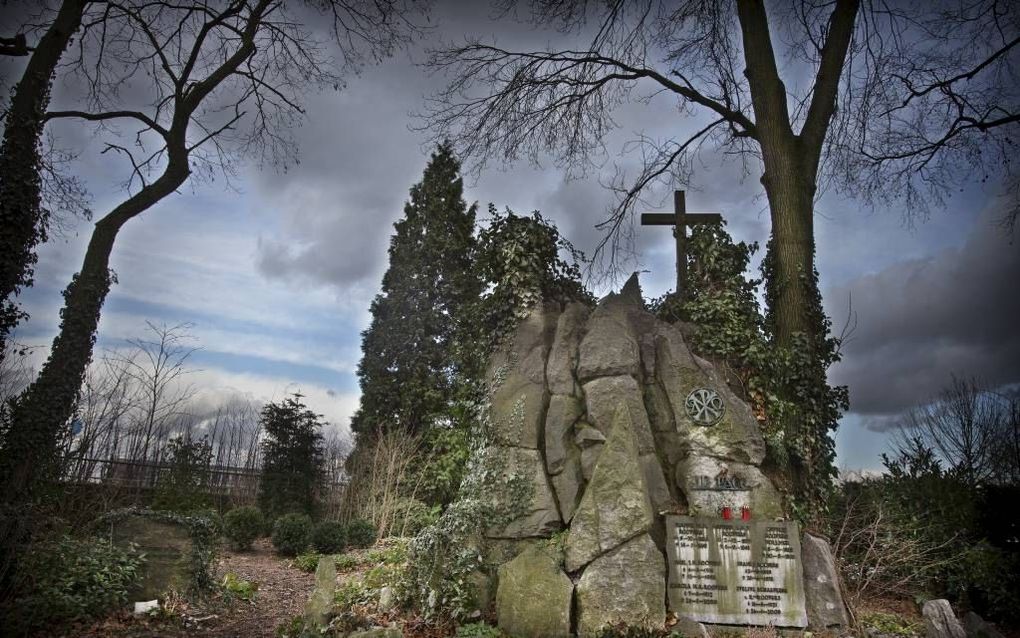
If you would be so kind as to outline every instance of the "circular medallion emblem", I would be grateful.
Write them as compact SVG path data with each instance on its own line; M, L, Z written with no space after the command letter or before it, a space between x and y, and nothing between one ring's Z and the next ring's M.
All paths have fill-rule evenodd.
M686 411L691 419L698 425L707 426L715 425L722 419L725 409L724 403L719 395L715 390L704 388L699 388L692 391L688 396L685 402Z

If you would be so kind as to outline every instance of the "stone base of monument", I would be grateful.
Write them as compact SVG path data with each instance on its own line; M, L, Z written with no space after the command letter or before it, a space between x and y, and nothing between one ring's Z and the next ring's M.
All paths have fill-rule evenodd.
M529 494L513 521L486 529L487 569L477 575L482 590L495 591L494 610L500 626L514 636L594 635L607 624L662 628L669 612L698 622L802 628L814 623L817 608L830 612L819 627L829 626L842 609L838 585L815 597L819 560L803 561L802 535L794 523L784 521L780 495L764 469L766 445L750 407L727 384L716 366L692 353L678 327L662 322L645 310L636 276L617 294L608 295L593 310L579 304L537 306L491 359L487 371L492 441L499 456L507 460L506 475L528 477ZM501 480L493 482L494 499L503 498ZM804 540L804 545L817 554L816 542ZM805 586L805 568L809 570L813 586ZM821 578L835 584L834 572Z

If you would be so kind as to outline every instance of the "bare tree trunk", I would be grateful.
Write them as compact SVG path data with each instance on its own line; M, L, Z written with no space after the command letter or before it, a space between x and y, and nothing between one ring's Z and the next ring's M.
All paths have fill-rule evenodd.
M0 467L6 468L6 493L27 496L37 487L38 480L50 477L55 466L53 458L61 429L72 414L85 371L91 359L101 309L113 280L109 267L109 260L117 234L125 223L150 207L184 183L190 173L184 152L184 162L173 160L160 178L121 204L96 224L80 271L65 290L60 331L54 340L50 356L34 383L20 396L12 415L12 425L5 447L0 453Z
M41 208L40 140L44 127L54 72L61 56L80 26L87 0L64 0L54 21L35 47L23 76L14 89L6 121L0 156L0 268L0 361L4 356L4 343L7 336L17 323L21 315L13 299L21 287L32 284L32 265L36 259L33 250L37 244L46 240L48 212Z
M772 229L767 258L769 267L765 275L770 322L777 345L786 349L806 346L814 349L827 335L827 323L821 306L814 261L813 207L822 148L836 104L837 92L859 7L859 0L838 0L829 20L826 40L821 52L811 101L800 134L794 133L788 107L788 95L777 68L765 6L760 0L738 0L737 7L742 33L747 76L754 106L757 134L765 170L761 178L769 203ZM790 456L789 477L798 500L814 505L810 482L821 482L823 478L815 476L825 462L818 441L828 433L805 432L808 425L796 414L790 414L780 424ZM820 352L812 352L819 368L815 372L824 384L825 368ZM802 399L789 387L786 399L797 405ZM798 345L797 335L805 337Z

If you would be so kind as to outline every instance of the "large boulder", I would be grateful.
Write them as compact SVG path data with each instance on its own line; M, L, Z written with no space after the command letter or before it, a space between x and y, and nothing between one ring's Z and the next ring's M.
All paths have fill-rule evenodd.
M623 624L651 629L661 629L665 621L666 569L664 556L649 535L642 534L613 551L598 558L587 567L577 583L577 634L582 637L596 636L605 625Z
M849 626L849 620L839 587L839 578L834 559L828 541L805 532L802 536L801 545L802 560L805 589L805 602L809 627L821 631L832 628L844 628Z
M765 456L765 443L756 420L747 403L739 399L730 389L711 363L695 356L688 348L679 330L660 323L656 340L656 376L666 394L675 419L677 431L685 436L687 447L697 454L756 465L760 464ZM719 422L709 426L696 424L689 415L686 405L689 394L698 388L708 388L717 392L724 405L724 414Z
M634 378L629 376L612 376L595 379L583 384L590 423L603 434L608 435L618 410L622 408L626 410L631 423L631 428L636 436L639 452L646 453L655 451L655 444L643 399L643 394Z
M568 451L573 444L573 426L583 414L584 405L576 396L555 394L551 397L546 415L545 430L545 454L546 466L549 474L554 475L563 471L566 463Z
M570 523L581 497L584 480L581 451L577 447L572 445L568 449L567 457L562 471L550 477L563 522Z
M540 549L534 548L525 551L499 568L498 586L496 596L496 612L498 625L506 633L517 638L554 638L570 636L571 606L574 586L556 560Z
M922 614L927 638L967 638L966 631L954 613L948 600L942 599L926 601L922 607Z
M986 621L979 615L972 611L968 611L963 618L963 625L968 638L1004 638L1004 635L995 627Z
M639 346L632 330L628 315L633 305L619 295L611 294L604 299L593 313L587 324L587 332L580 344L577 376L581 383L602 376L630 375L636 378L640 375L641 367Z
M575 513L565 542L567 571L573 572L594 559L651 528L653 521L653 513L628 412L622 407L618 412L608 439L595 466L593 474Z
M544 443L541 438L549 395L545 380L546 361L558 316L558 309L554 304L539 305L521 322L512 339L497 350L490 361L487 372L490 406L490 422L495 443L506 446L538 449Z
M518 510L518 516L504 525L491 525L485 535L491 538L520 538L549 536L563 526L556 503L544 469L544 464L538 451L507 447L489 448L488 453L498 457L494 464L501 475L494 484L502 486L505 490L497 490L491 495L499 508L512 511ZM516 492L515 485L520 485L526 493L527 501L523 503L512 502L523 495Z
M549 391L555 394L579 394L575 374L578 362L578 348L584 333L585 323L589 315L589 309L581 303L574 302L567 305L559 317L552 346L548 356L546 375Z
M749 507L755 520L783 517L781 496L762 469L766 444L750 407L731 390L717 367L693 354L684 338L691 328L664 323L645 309L636 276L617 294L609 294L592 312L582 304L539 305L491 359L487 371L492 442L488 450L502 459L486 475L497 505L507 505L513 520L495 517L480 540L488 574L498 576L499 623L513 635L563 635L571 630L590 636L607 623L622 623L662 627L665 616L665 524L659 513L685 511L693 515L715 515L721 506ZM845 613L823 586L835 583L830 556L821 555L817 570L807 567L816 584L812 622L820 628L845 627ZM687 399L698 389L716 393L724 409L718 420L697 422L688 414ZM564 527L562 568L549 555L549 537ZM563 602L568 575L577 582L573 604ZM559 592L546 601L544 582ZM519 575L542 572L541 578Z

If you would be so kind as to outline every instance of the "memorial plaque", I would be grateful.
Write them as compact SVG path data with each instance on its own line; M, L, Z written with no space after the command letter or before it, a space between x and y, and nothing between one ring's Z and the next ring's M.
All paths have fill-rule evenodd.
M748 522L696 517L666 516L669 569L669 600L672 611L702 622L725 624L790 627L802 628L807 625L799 531L796 522Z

